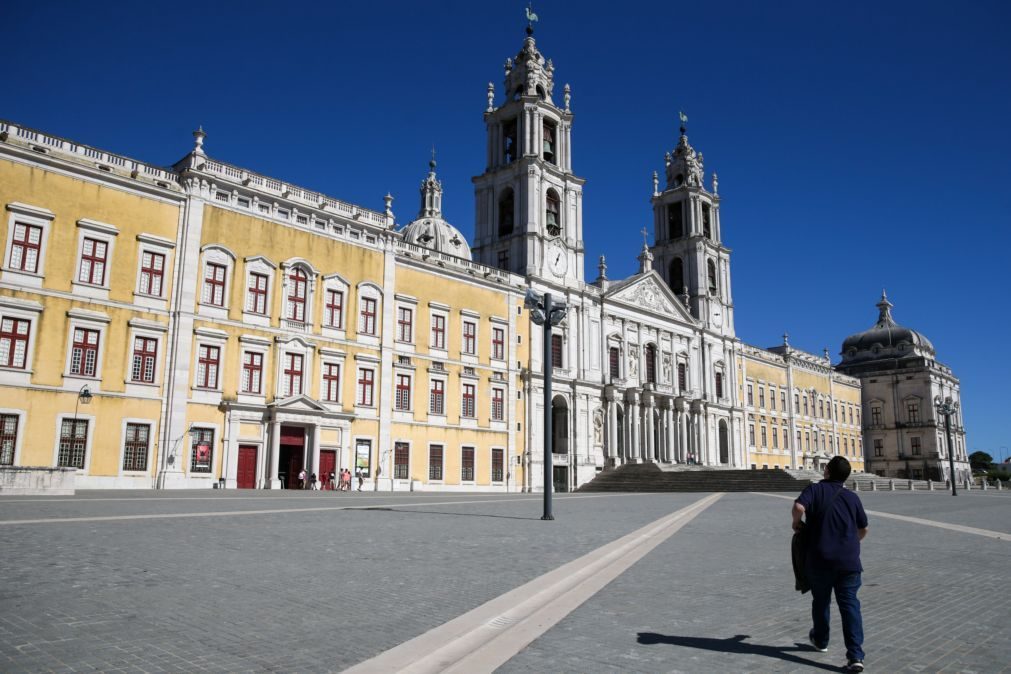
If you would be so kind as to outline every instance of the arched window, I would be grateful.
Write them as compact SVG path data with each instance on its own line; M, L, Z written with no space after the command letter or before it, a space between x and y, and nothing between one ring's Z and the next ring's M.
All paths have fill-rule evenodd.
M710 295L717 295L718 290L717 281L716 266L713 260L707 260L707 267L708 287Z
M669 283L673 292L680 297L684 291L683 262L681 258L674 258L670 264L670 272Z
M702 204L702 215L703 233L705 237L711 240L712 238L711 209L710 204Z
M306 322L306 304L308 292L308 278L304 270L299 267L295 267L290 273L289 278L288 293L286 305L286 317L290 320L302 323Z
M652 344L648 344L645 349L645 355L646 361L645 365L646 373L646 381L649 383L656 384L656 347Z
M561 230L560 211L560 201L558 195L553 189L549 189L546 196L546 207L545 211L546 217L546 228L548 233L553 236L558 236Z
M512 233L514 228L514 214L515 208L514 191L510 188L506 188L500 196L498 204L498 232L499 236L507 235Z
M683 227L683 202L678 202L667 205L668 235L671 239L681 238L684 234Z

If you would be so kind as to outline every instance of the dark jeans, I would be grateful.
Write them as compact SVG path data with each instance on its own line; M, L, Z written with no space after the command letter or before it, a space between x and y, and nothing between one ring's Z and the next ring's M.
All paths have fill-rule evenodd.
M841 618L847 658L851 660L864 660L864 653L862 646L864 637L860 603L856 595L861 585L861 574L857 572L846 572L812 568L808 566L806 573L812 594L812 609L813 629L811 635L816 644L823 647L828 645L830 633L829 624L831 595L834 590Z

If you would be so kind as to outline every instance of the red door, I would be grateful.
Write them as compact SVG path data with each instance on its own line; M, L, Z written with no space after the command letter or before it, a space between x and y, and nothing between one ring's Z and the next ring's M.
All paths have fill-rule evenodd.
M336 472L336 450L321 450L319 461L319 479L324 489L330 489L329 477L331 472Z
M245 445L240 445L238 451L237 482L237 487L241 489L250 489L255 488L256 471L257 449L255 446Z

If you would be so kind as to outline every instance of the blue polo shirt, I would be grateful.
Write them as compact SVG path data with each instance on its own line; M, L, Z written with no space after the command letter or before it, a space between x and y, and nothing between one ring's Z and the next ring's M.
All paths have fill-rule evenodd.
M807 563L816 568L847 572L863 572L860 560L860 545L857 530L868 527L868 521L860 499L855 493L844 488L842 482L823 480L805 488L796 501L805 508L806 536L809 551ZM838 496L831 504L831 510L824 512L830 501L838 491Z

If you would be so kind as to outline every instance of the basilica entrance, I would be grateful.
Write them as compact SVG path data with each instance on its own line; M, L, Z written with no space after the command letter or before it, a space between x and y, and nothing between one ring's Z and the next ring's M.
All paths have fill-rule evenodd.
M278 469L278 477L284 489L297 489L303 487L299 483L298 476L304 466L305 431L302 427L288 426L282 426L280 432L280 439Z
M330 489L329 477L331 472L336 473L336 450L321 450L319 457L319 477L321 489Z
M722 420L719 423L719 459L721 464L729 464L729 443L727 423Z
M557 493L569 491L568 486L568 466L553 466L553 491Z

